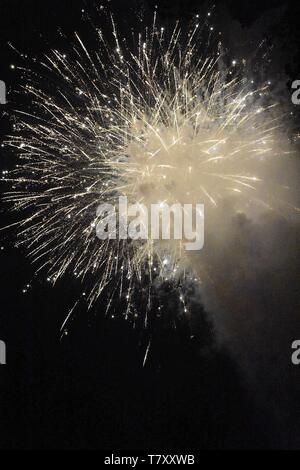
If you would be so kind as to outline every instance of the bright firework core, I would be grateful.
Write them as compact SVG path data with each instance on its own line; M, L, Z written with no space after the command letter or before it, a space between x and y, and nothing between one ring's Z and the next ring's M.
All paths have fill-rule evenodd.
M113 47L98 30L98 45L91 52L77 33L70 55L53 50L40 65L44 75L37 80L29 73L28 83L24 88L32 101L31 110L19 112L18 131L9 140L9 145L18 150L20 163L7 179L14 188L5 196L17 212L25 214L19 225L19 238L29 249L30 255L40 268L48 269L48 276L54 283L60 276L71 272L84 281L88 277L91 286L88 297L91 306L104 289L110 289L111 295L127 298L129 312L132 293L146 277L151 300L151 290L158 279L176 279L188 275L197 282L209 269L204 257L196 269L193 256L184 252L181 240L173 240L167 244L165 240L98 240L94 229L100 221L95 212L100 203L116 204L120 196L125 196L130 204L140 203L149 208L154 204L205 204L206 238L219 230L220 214L252 213L280 209L284 204L278 192L270 191L277 183L276 179L265 180L281 158L288 158L289 149L281 135L279 113L268 95L268 84L262 84L258 90L232 60L227 68L221 42L209 53L199 37L197 24L185 37L178 23L169 34L156 26L155 16L153 25L135 36L132 47L120 36L112 19ZM47 82L60 88L49 92Z

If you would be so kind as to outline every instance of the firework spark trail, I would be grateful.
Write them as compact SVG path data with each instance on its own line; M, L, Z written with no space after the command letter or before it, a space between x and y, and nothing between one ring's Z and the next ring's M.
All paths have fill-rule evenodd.
M104 202L115 204L120 196L127 196L129 203L142 202L148 207L154 203L204 203L208 235L218 228L216 213L229 206L235 211L280 210L284 203L273 189L276 179L266 182L265 176L276 162L289 157L289 151L280 132L281 117L270 97L265 83L257 90L235 65L225 67L220 43L209 56L202 53L197 23L186 38L178 22L170 35L158 27L155 15L152 27L137 35L137 47L129 45L124 38L119 37L115 22L111 17L113 45L98 31L98 44L91 52L77 32L71 53L66 55L54 49L41 63L42 76L35 81L33 74L22 90L31 98L31 109L17 111L18 129L6 142L20 155L18 165L5 179L12 186L4 198L21 217L18 235L20 242L25 244L38 270L46 269L53 284L63 275L71 273L91 286L87 298L90 307L106 288L111 292L108 308L115 296L126 300L125 316L132 314L133 291L144 283L148 286L147 309L151 302L151 291L157 279L177 279L191 270L195 264L185 252L181 240L165 241L142 240L133 242L125 240L98 240L95 233L97 205ZM200 259L200 268L191 277L199 280L200 275L213 275Z

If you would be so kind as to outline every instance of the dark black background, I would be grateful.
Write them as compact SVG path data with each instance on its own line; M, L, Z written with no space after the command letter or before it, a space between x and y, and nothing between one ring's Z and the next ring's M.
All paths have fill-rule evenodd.
M13 233L2 235L4 250L0 252L0 338L7 343L7 365L0 368L0 448L33 449L57 448L72 449L85 448L112 449L171 449L276 448L281 446L280 434L285 431L276 429L270 416L254 404L245 387L237 366L226 351L220 350L206 359L198 353L205 326L201 326L197 335L191 340L187 325L178 325L177 329L162 329L155 332L146 366L142 367L145 350L149 337L148 333L135 330L123 321L114 321L103 318L101 304L96 307L97 316L86 313L83 305L68 335L59 342L59 329L77 288L71 280L66 280L53 289L42 279L35 279L29 292L24 296L22 289L33 276L33 270L23 252L14 248ZM19 60L7 43L11 42L16 48L37 57L58 43L57 27L71 35L74 30L84 30L81 9L92 3L75 0L0 0L0 77L12 89L18 86L20 78L9 66ZM224 2L229 16L243 26L248 27L264 13L285 5L286 9L281 22L272 33L277 40L283 35L284 40L292 45L284 67L291 80L298 78L299 64L298 32L299 10L297 3L266 0L246 2L231 0ZM166 21L179 17L187 22L203 3L196 0L143 1L149 9L158 3L162 19ZM133 13L143 2L111 1L111 8L123 19L127 17L130 22L137 21ZM11 124L6 114L13 105L9 103L1 109L2 117L0 122L2 137L9 131ZM2 151L1 168L9 166L9 156ZM1 226L12 221L4 210L1 214ZM297 429L288 432L300 433Z

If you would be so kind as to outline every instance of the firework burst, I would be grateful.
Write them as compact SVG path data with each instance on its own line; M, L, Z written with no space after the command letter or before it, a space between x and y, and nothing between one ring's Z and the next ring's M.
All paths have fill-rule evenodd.
M131 203L140 202L148 206L159 203L204 203L208 236L213 230L217 211L229 206L236 211L250 211L254 208L274 209L274 199L264 179L269 162L281 158L287 154L279 132L280 120L268 93L269 87L267 83L256 89L235 60L228 62L220 42L207 47L207 38L197 22L186 34L181 31L179 22L171 32L157 26L155 14L153 24L141 33L134 33L129 41L119 35L113 17L111 38L104 38L101 30L97 30L97 46L91 51L77 33L69 53L52 50L39 64L39 72L25 71L29 79L23 89L30 100L30 109L16 111L17 130L6 143L18 153L18 165L5 178L11 186L4 198L20 216L18 235L19 242L25 244L38 271L46 269L48 278L54 283L65 274L73 274L89 286L87 298L90 307L103 291L108 292L107 312L116 296L125 302L124 316L137 315L135 304L136 292L143 291L145 310L150 311L153 291L158 282L168 280L179 286L178 290L185 314L187 310L180 287L184 275L196 282L206 269L205 264L193 274L192 263L179 241L145 240L97 240L95 229L97 223L96 208L102 202L116 204L119 196L126 196Z

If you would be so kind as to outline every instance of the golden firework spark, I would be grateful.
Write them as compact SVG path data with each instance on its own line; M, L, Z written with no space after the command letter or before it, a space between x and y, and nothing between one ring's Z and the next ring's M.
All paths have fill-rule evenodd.
M141 202L147 206L156 203L205 203L206 221L215 220L216 211L228 204L241 211L260 205L272 209L274 200L265 181L265 175L269 160L275 161L288 153L284 147L279 133L280 121L268 94L269 85L265 83L257 90L234 59L227 67L220 42L208 53L200 39L198 23L186 34L181 31L179 22L170 33L157 26L155 14L152 26L135 35L130 43L118 35L117 28L111 17L112 38L105 39L101 31L97 31L98 44L91 52L77 33L68 54L52 50L39 65L40 77L30 71L30 79L22 89L31 100L30 110L17 110L18 130L8 140L8 145L19 153L18 166L5 178L12 186L5 198L21 216L18 235L20 242L25 244L38 270L47 269L49 279L54 283L66 273L71 273L91 286L87 297L90 307L105 288L111 292L107 310L116 295L126 300L125 316L131 315L132 291L142 285L147 285L150 306L152 287L158 279L179 279L192 266L180 240L164 243L160 240L111 240L99 241L96 237L95 228L97 224L96 207L103 202L115 204L120 196L126 196L130 202Z

